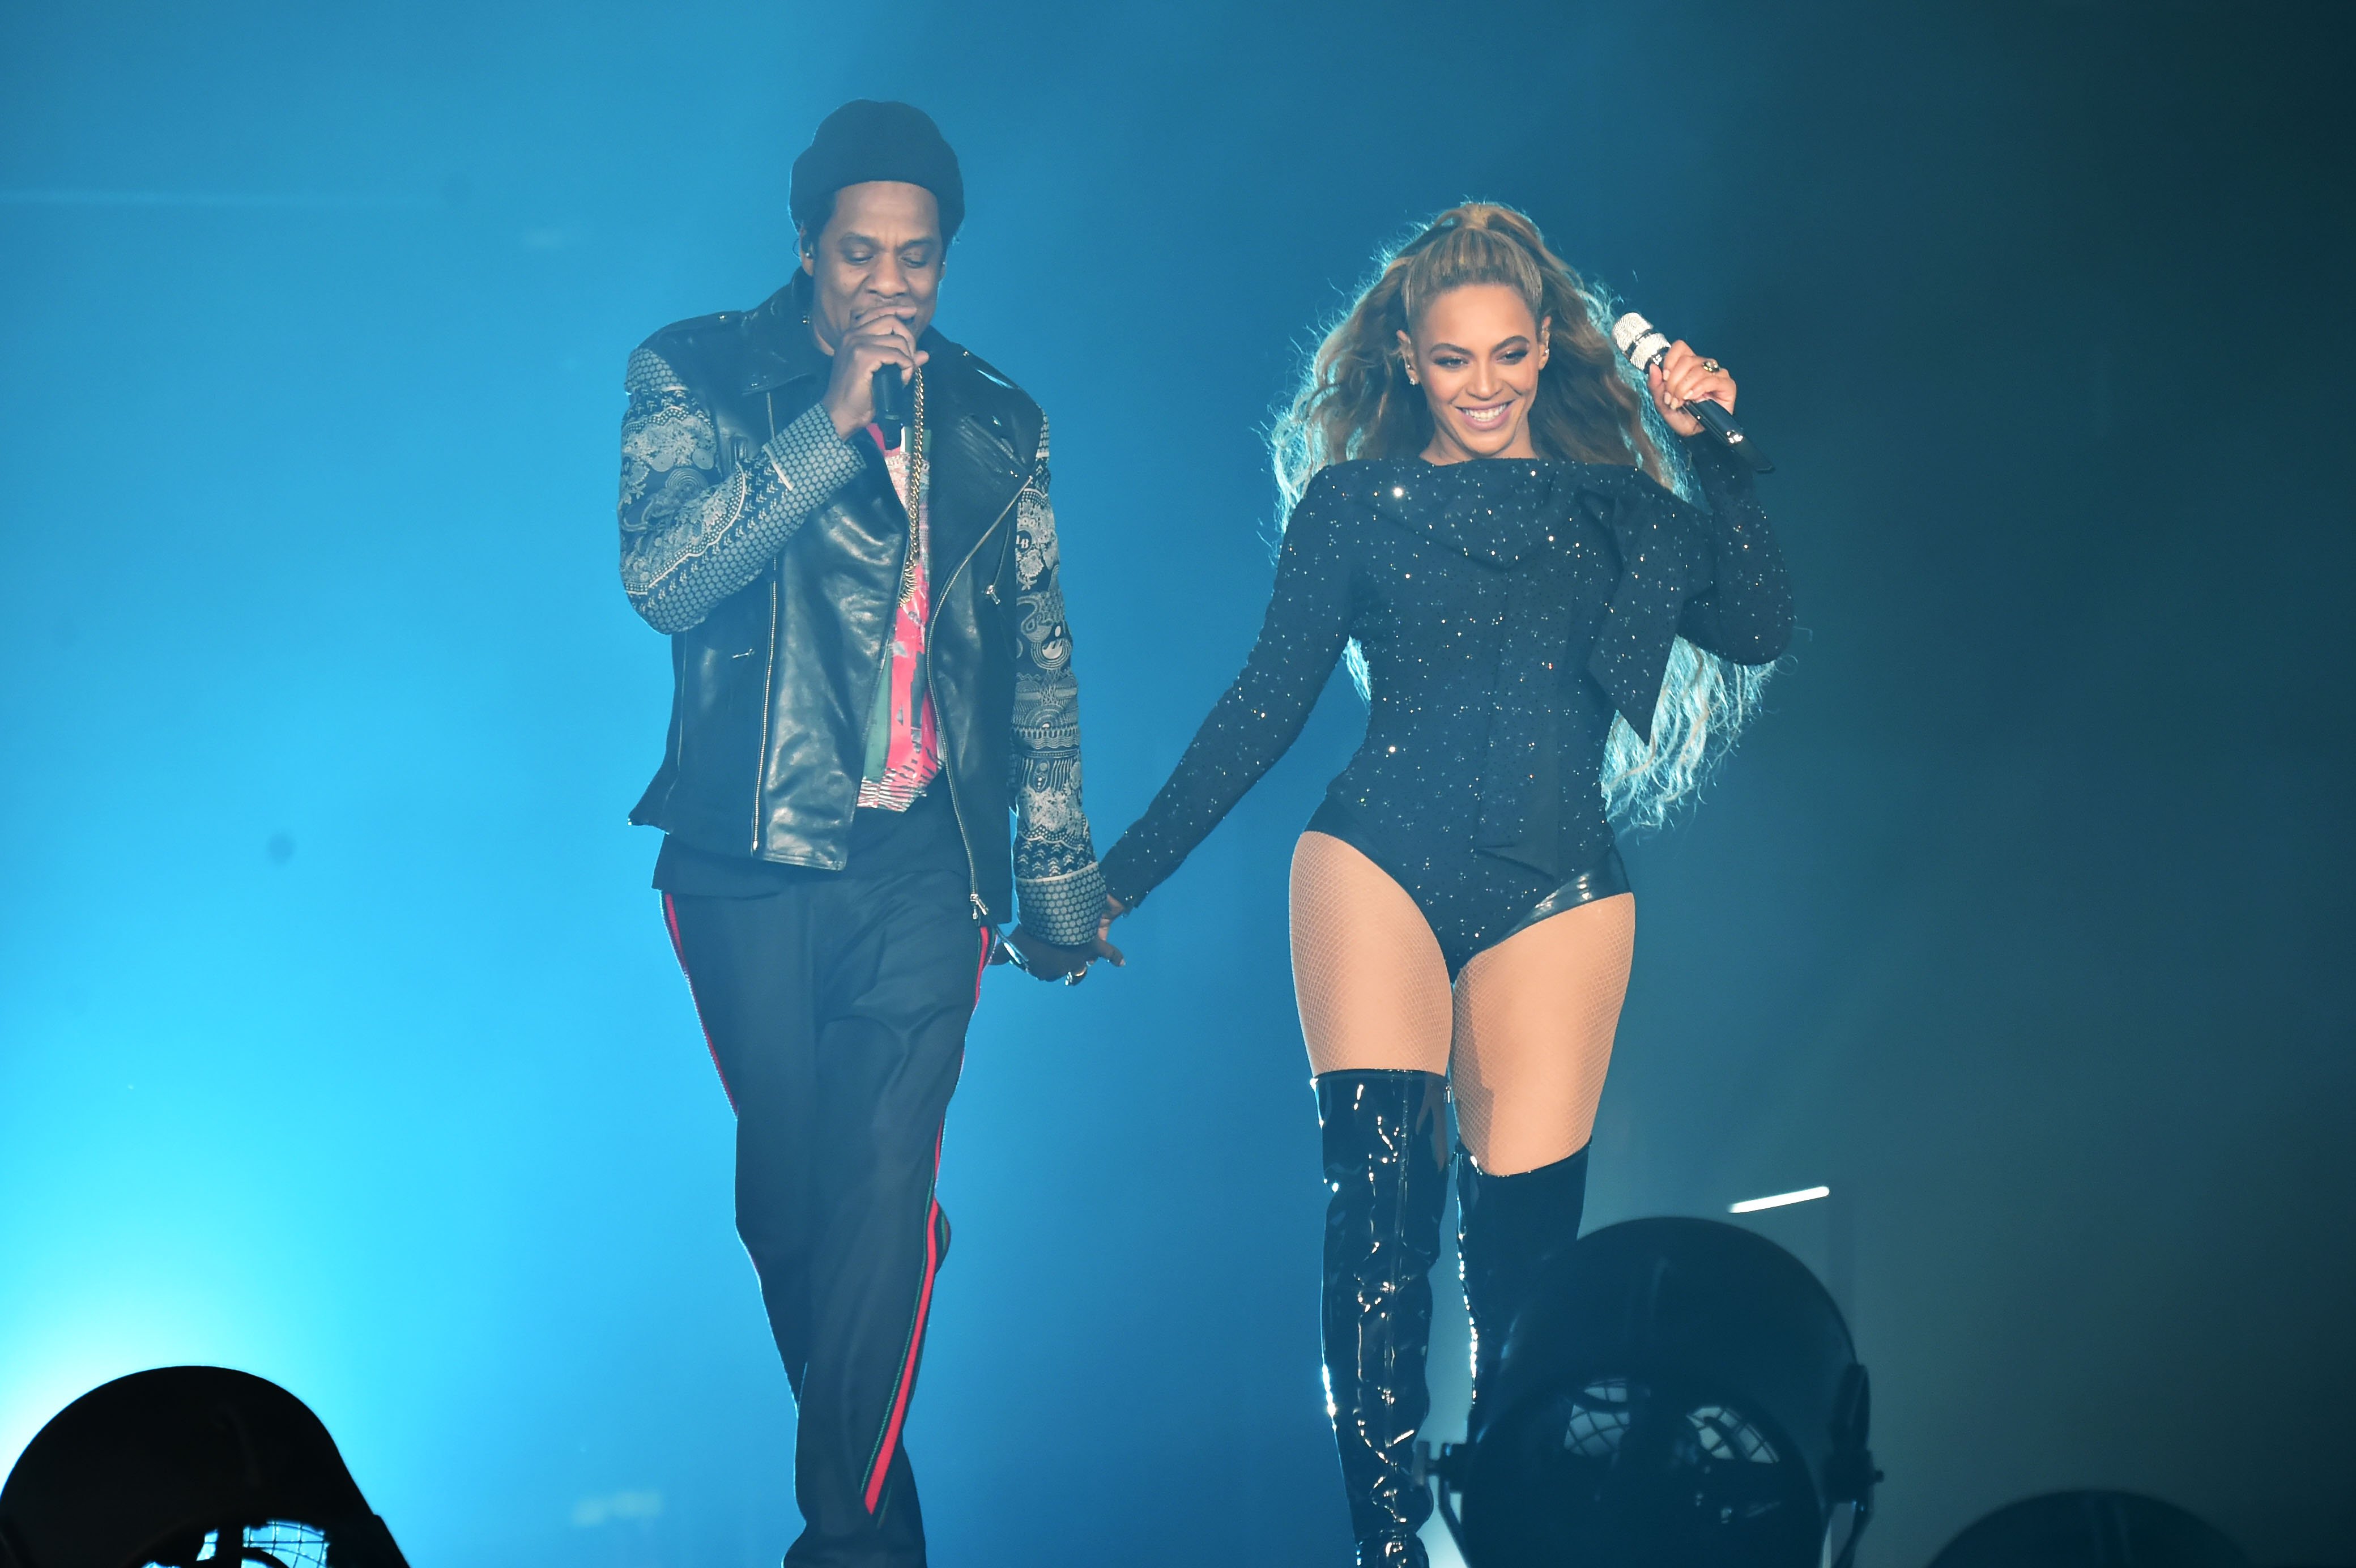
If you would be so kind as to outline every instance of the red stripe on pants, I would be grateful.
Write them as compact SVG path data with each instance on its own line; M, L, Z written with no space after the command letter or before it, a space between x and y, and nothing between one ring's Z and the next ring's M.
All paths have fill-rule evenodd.
M891 1463L897 1452L921 1357L932 1295L939 1266L939 1231L941 1210L936 1196L928 1199L926 1219L926 1257L923 1279L894 1400L864 1482L862 1501L871 1516L879 1510ZM974 981L977 1004L995 937L987 926L981 931L981 950ZM942 1140L942 1133L937 1130L934 1180L937 1192Z
M932 1295L939 1264L938 1245L940 1210L937 1197L928 1200L926 1220L926 1259L922 1283L893 1403L870 1466L863 1488L864 1505L871 1515L879 1510L890 1466L899 1444L920 1360ZM935 1176L937 1179L939 1146L937 1139Z

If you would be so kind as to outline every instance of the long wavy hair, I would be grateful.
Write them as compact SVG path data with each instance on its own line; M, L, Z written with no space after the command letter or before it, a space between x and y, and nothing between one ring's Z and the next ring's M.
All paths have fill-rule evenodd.
M1398 343L1438 296L1458 287L1492 283L1514 288L1548 329L1549 352L1528 417L1534 445L1540 457L1636 467L1679 495L1692 496L1692 481L1639 376L1614 349L1607 334L1612 300L1552 252L1528 216L1503 205L1468 202L1444 211L1401 243L1386 250L1353 303L1329 324L1269 434L1273 463L1288 518L1319 469L1341 460L1414 456L1430 446L1434 431L1423 391L1409 381ZM1609 736L1601 785L1611 816L1634 826L1659 826L1701 787L1758 707L1769 670L1729 664L1680 638L1673 645L1648 744L1618 717ZM1354 639L1347 659L1362 695L1369 694L1364 653Z

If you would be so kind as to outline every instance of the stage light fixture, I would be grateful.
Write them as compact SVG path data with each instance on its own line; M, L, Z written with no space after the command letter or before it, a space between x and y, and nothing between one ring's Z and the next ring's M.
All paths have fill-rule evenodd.
M1693 1219L1652 1219L1614 1225L1583 1238L1556 1264L1508 1331L1493 1381L1480 1391L1466 1444L1448 1445L1432 1466L1440 1511L1470 1568L1558 1568L1575 1563L1640 1563L1657 1568L1849 1568L1879 1477L1869 1454L1869 1384L1837 1305L1803 1264L1765 1239L1730 1224Z
M256 1376L218 1367L178 1367L143 1371L103 1385L66 1406L28 1444L0 1490L0 1568L407 1568L389 1530L369 1508L321 1421L293 1394Z
M1738 1201L1729 1206L1729 1213L1742 1214L1761 1211L1829 1197L1831 1189L1822 1185L1789 1192Z
M2147 1497L2119 1491L2083 1490L2051 1493L2006 1505L1966 1528L1934 1558L1930 1568L2249 1568L2249 1559L2222 1533L2181 1508Z

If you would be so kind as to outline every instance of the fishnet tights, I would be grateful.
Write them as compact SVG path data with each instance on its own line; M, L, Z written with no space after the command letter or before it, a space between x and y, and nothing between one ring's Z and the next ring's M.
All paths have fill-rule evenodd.
M1439 945L1409 894L1363 853L1330 835L1308 832L1299 841L1290 871L1291 945L1297 999L1312 1071L1386 1069L1450 1073L1461 1137L1484 1173L1515 1175L1569 1156L1589 1142L1633 956L1634 899L1628 893L1574 908L1527 929L1472 958L1451 988Z

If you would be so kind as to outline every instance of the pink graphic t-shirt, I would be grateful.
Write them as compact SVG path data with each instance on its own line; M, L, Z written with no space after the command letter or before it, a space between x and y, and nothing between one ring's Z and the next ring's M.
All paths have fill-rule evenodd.
M922 494L910 498L908 443L883 454L895 489L916 521L915 560L896 610L873 714L867 727L867 757L856 804L903 811L912 805L941 770L936 711L925 678L925 636L929 615L928 501L930 465L926 465ZM881 432L871 426L870 434L882 447Z

